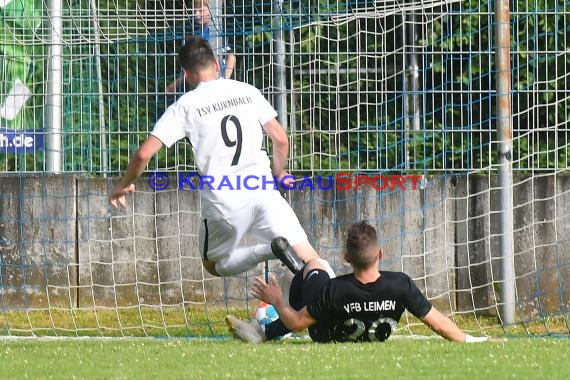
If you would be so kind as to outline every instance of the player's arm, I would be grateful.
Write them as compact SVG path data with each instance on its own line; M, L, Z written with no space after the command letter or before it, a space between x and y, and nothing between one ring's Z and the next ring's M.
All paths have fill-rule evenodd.
M437 310L426 298L417 287L412 279L408 275L402 274L404 281L403 288L408 290L405 293L404 302L406 309L419 318L429 327L435 332L446 339L457 342L474 342L487 340L487 337L473 337L465 333L450 319Z
M301 331L316 323L316 320L312 318L305 307L298 311L294 310L283 298L283 295L280 287L275 277L272 275L271 284L267 284L261 277L256 277L252 286L252 292L255 297L274 306L280 318L286 327L292 331Z
M131 159L127 168L126 172L114 188L109 199L114 208L122 207L126 207L126 203L125 194L133 192L135 190L133 182L141 175L150 160L161 148L163 144L159 139L152 135L150 135L134 154Z
M432 306L431 310L421 319L425 324L438 334L446 339L456 342L465 342L470 343L487 341L488 337L474 337L464 332L449 318L440 312L434 307Z
M233 73L236 63L236 58L234 54L230 53L227 56L226 62L225 73L225 79L230 79Z
M452 341L461 342L465 342L465 338L466 334L462 330L457 327L453 321L432 306L431 310L422 318L421 318L423 322L435 332L446 339Z
M273 118L266 122L263 126L264 131L272 141L273 145L273 175L277 176L279 181L284 176L288 174L284 169L289 153L289 143L288 138L281 124L274 118Z
M180 88L183 83L185 79L184 75L180 75L180 76L176 78L173 82L166 86L165 91L167 93L174 93L176 92L178 88Z

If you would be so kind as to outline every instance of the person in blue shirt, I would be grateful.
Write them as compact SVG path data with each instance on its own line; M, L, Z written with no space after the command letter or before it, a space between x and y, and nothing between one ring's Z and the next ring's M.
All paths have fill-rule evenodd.
M193 7L195 13L194 17L197 25L197 33L203 38L208 41L210 40L210 33L211 17L209 4L209 0L194 0ZM229 46L224 46L221 52L217 52L220 58L220 77L226 79L230 79L234 70L236 62L236 58ZM166 88L166 93L174 93L180 90L184 89L184 75L180 75L176 80L169 84Z

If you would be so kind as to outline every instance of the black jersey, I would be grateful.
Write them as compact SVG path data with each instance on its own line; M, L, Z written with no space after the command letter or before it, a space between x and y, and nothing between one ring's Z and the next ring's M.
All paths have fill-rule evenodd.
M406 309L418 318L424 317L431 309L432 305L419 290L411 278L406 274L399 272L380 271L381 276L374 283L362 284L356 279L353 273L331 279L319 293L315 301L307 305L308 312L317 322L310 333L313 340L324 342L331 341L385 341L395 329L403 313Z

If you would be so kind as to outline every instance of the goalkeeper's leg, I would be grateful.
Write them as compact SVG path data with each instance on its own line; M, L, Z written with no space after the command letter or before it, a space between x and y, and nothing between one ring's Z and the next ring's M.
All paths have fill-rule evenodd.
M311 303L314 302L321 289L330 279L335 277L334 272L326 260L319 258L308 262L302 270L296 273L291 283L289 295L289 303L293 309L298 310ZM266 340L272 340L287 334L291 332L283 323L280 318L266 325L264 332Z

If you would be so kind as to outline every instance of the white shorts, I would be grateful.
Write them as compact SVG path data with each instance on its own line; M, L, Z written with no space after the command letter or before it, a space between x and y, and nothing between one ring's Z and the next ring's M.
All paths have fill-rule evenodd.
M228 256L235 250L246 235L250 235L259 243L270 243L275 238L281 236L287 239L289 243L293 246L300 242L307 241L307 236L298 219L291 207L278 191L261 191L256 194L255 200L250 206L222 219L203 219L200 228L199 237L201 258L216 262Z

